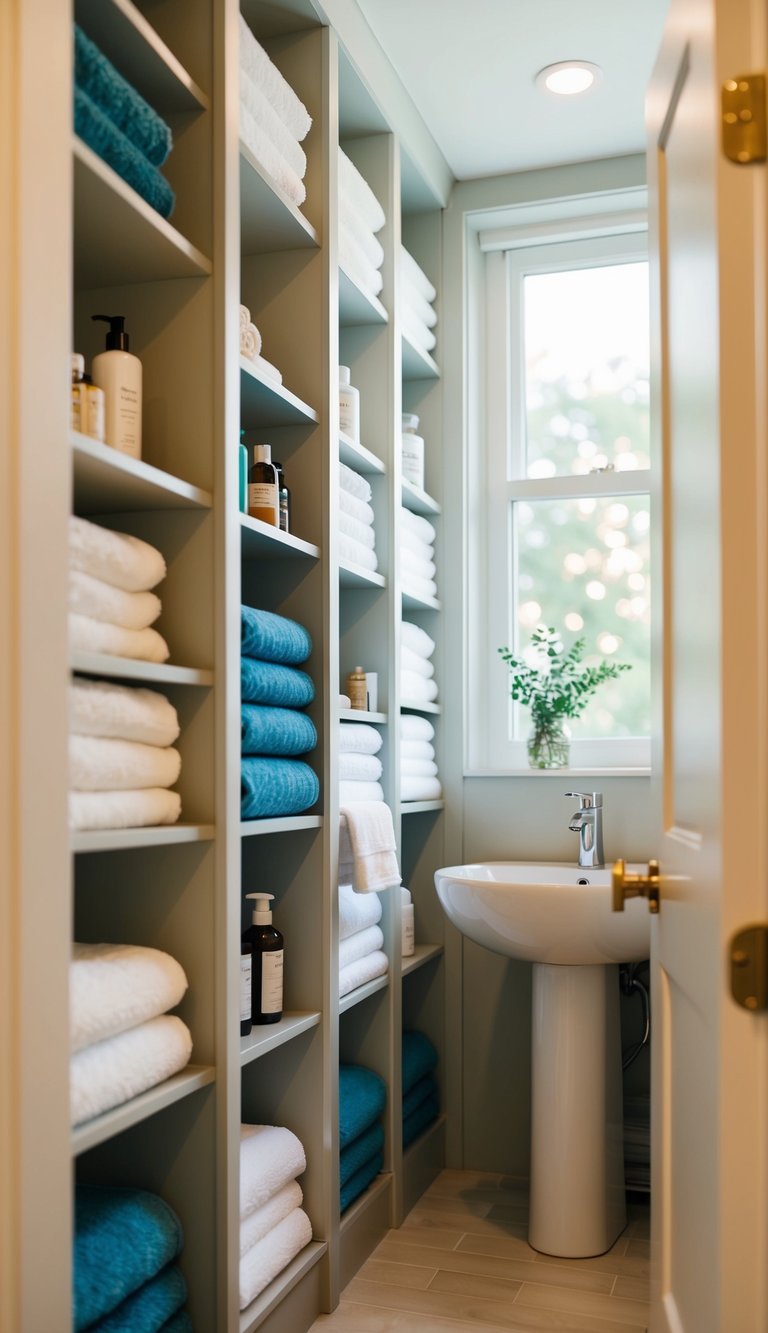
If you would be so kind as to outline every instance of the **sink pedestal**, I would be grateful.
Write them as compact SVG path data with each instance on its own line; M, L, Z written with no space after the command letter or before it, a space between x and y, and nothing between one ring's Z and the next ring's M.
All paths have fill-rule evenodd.
M602 1254L610 1248L626 1224L623 1148L623 1114L618 967L614 965L560 965L533 963L532 1116L529 1242L534 1249L553 1256L579 1258Z

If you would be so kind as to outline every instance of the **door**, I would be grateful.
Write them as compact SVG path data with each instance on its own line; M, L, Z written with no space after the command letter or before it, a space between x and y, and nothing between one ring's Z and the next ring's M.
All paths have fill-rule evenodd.
M673 0L647 102L654 338L656 593L654 636L655 715L653 776L658 821L655 853L662 864L661 907L653 928L652 1333L764 1333L768 1328L768 1108L768 1017L739 1008L730 996L728 943L735 929L768 918L768 449L766 441L766 165L734 165L720 147L720 86L726 78L767 67L764 0Z

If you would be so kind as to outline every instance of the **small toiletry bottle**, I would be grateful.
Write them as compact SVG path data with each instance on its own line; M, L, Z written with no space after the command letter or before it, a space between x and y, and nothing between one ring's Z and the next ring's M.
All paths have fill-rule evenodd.
M256 444L254 448L254 462L249 472L248 497L248 514L252 517L279 528L279 489L277 472L271 460L271 446Z
M366 674L361 666L356 666L352 672L348 673L346 680L346 693L350 699L352 710L367 710L367 689Z
M84 434L101 442L105 442L105 395L102 389L95 385L89 375L84 375L81 387L81 428Z
M244 940L241 944L240 967L240 1036L249 1036L252 1026L252 953L249 941Z
M85 433L82 421L81 404L81 387L84 371L84 359L82 354L71 354L71 417L70 422L72 430Z
M108 322L110 329L106 336L106 350L93 359L92 370L94 383L105 392L105 442L116 450L137 459L141 457L142 441L142 366L140 360L129 352L129 337L124 328L125 316L93 315L92 320Z
M247 448L242 441L245 430L240 430L239 458L239 511L247 514L248 506L248 453Z
M339 422L340 430L348 436L356 443L360 443L360 398L359 391L350 384L350 368L345 366L339 366Z
M290 492L285 482L283 465L275 460L273 464L278 474L279 504L279 525L281 530L287 533L290 533L290 520L291 498Z
M251 926L244 933L242 942L250 945L252 956L252 1001L251 1018L253 1024L260 1025L278 1022L282 1018L283 1000L283 936L272 924L272 913L268 905L275 895L262 893L249 893L246 898L255 900Z
M401 454L402 477L424 490L424 439L416 434L419 423L419 415L411 414L402 414Z
M415 923L414 908L409 891L402 886L401 891L401 952L403 957L412 956L415 951Z

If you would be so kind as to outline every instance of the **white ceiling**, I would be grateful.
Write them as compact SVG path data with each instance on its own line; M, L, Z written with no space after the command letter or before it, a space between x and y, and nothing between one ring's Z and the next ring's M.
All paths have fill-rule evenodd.
M645 90L655 59L669 0L358 0L359 6L458 180L642 151L644 147L643 108ZM539 91L533 80L543 66L567 59L588 60L601 66L604 78L596 89L580 97L556 97Z

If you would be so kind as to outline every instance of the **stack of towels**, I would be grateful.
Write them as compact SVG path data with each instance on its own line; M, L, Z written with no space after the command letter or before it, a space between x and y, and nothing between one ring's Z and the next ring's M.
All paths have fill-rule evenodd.
M403 619L400 629L400 686L402 703L416 706L436 700L438 692L437 684L434 678L434 665L431 660L435 647L434 641L420 626Z
M403 507L401 511L400 536L400 552L402 587L404 592L426 601L437 596L437 586L435 581L436 567L434 559L435 528L427 519Z
M69 823L74 830L111 829L173 824L180 818L181 800L178 793L169 789L179 778L181 759L173 744L180 731L176 710L164 695L153 690L121 686L105 681L74 677L69 689L69 762L70 766Z
M257 40L241 14L240 22L240 138L257 162L296 206L302 206L306 197L305 179L307 160L301 144L311 128L312 120L306 108Z
M339 998L388 971L388 958L383 951L384 937L379 923L382 916L382 904L378 893L356 893L351 885L341 884L339 888Z
M73 1258L73 1328L76 1333L87 1329L89 1333L192 1333L192 1324L186 1311L187 1289L183 1275L175 1263L183 1247L183 1233L178 1217L160 1197L141 1189L83 1185L76 1186Z
M165 640L152 626L161 613L161 600L151 591L166 575L166 564L160 551L139 538L104 528L80 517L71 516L69 522L69 640L72 649L160 663L167 661L169 650Z
M296 1178L306 1170L305 1153L301 1141L285 1127L243 1124L241 1128L240 1161L240 1254L239 1287L240 1309L244 1310L312 1239L312 1228L309 1218L301 1207L303 1195Z
M415 260L405 248L401 246L400 259L400 288L402 329L409 342L423 352L430 353L436 344L435 326L438 320L433 304L437 295L436 289Z
M370 502L372 493L370 483L362 476L340 461L339 468L339 557L342 563L358 565L373 572L379 567L375 548L374 512Z
M262 347L262 336L256 325L252 322L250 310L246 306L241 304L239 308L240 312L240 355L253 363L256 370L267 379L279 385L282 381L282 375L279 369L261 355Z
M407 1147L439 1116L439 1092L434 1072L437 1062L437 1053L433 1045L423 1033L405 1030L402 1035L402 1086L403 1098L402 1115L403 1148Z
M415 714L403 713L400 718L400 755L401 771L400 794L402 802L441 799L442 789L437 773L434 745L434 727L428 718Z
M125 1102L166 1079L188 1064L193 1045L189 1029L179 1018L166 1012L179 1004L188 986L183 968L171 956L156 949L126 944L74 944L70 966L70 1096L71 1124L77 1125Z
M386 1103L386 1085L383 1079L373 1071L357 1065L340 1065L339 1072L340 1207L342 1213L366 1190L383 1167L384 1128L381 1119Z
M311 655L312 641L306 629L295 621L267 611L241 606L241 734L242 748L241 783L241 815L244 820L297 814L314 805L319 796L319 780L312 768L296 757L313 751L318 740L313 721L302 710L314 699L314 684L307 673L296 668Z
M172 137L170 128L136 90L126 81L81 28L74 25L74 125L76 134L134 190L166 219L171 216L175 202L174 191L158 169L164 162L172 149Z
M341 807L361 801L372 801L383 802L384 795L380 780L382 775L382 762L377 756L382 744L382 736L376 727L365 724L342 721L339 725L339 794Z
M357 286L371 297L377 297L383 286L381 270L385 253L376 235L385 225L385 214L379 202L363 176L344 152L339 148L339 264Z

